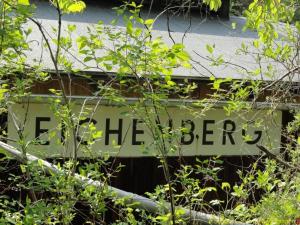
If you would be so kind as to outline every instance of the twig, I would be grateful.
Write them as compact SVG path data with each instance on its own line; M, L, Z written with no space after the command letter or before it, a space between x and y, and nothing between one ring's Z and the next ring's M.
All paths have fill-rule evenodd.
M300 66L298 66L293 69L289 71L282 76L278 79L274 81L260 90L260 93L268 89L281 81L288 76L297 71L300 71Z
M73 176L76 181L81 185L85 187L89 185L99 188L107 187L112 196L118 199L124 199L125 204L129 205L134 208L140 208L152 213L159 213L161 208L161 204L150 199L133 193L124 191L120 189L107 185L99 181L97 181L87 178L76 173L74 173ZM249 224L243 223L230 220L227 220L222 217L217 216L183 208L181 207L176 207L177 210L180 209L184 210L184 215L183 213L182 218L186 219L191 218L193 224L204 225L219 225L225 222L229 225L251 225ZM1 141L0 142L0 147L6 152L11 155L16 159L21 162L34 162L38 161L44 171L51 174L66 174L67 172L46 161L27 153L25 161L24 157L21 151L17 150L16 148ZM164 205L166 212L170 211L170 203ZM136 202L138 204L132 204Z
M292 165L281 159L274 154L263 146L257 144L256 146L268 156L273 159L277 161L279 163L283 165L288 168L293 169L299 172L300 172L300 167L296 167Z

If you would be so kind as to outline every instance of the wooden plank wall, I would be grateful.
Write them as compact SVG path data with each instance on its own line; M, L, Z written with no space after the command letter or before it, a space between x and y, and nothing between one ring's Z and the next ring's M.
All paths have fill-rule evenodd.
M111 179L111 185L127 191L133 192L139 194L143 194L146 192L152 192L157 185L166 183L163 172L158 159L151 157L146 157L142 158L116 158L111 160L114 161L114 165L122 164L124 166L120 172L116 176ZM247 170L256 159L255 156L233 156L231 157L221 157L223 170L219 173L219 177L224 181L233 184L240 181L236 172L239 170ZM18 196L25 199L27 193L19 189L11 189L9 186L8 174L10 173L21 174L18 163L13 160L8 161L6 160L0 162L0 194L5 194L13 196ZM77 78L72 80L71 89L72 95L89 96L96 90L95 82L91 82L82 78ZM195 157L169 157L168 160L172 174L184 164L187 165L189 164L194 165L196 161ZM50 94L49 89L52 88L58 88L58 80L52 80L44 83L37 83L32 89L32 94ZM194 81L198 83L198 87L193 94L194 97L202 99L212 93L209 85L209 81ZM293 118L292 114L287 111L283 111L283 127L285 127L289 121ZM207 197L212 199L216 197L221 198L225 198L224 194L219 188L219 191L213 195ZM3 128L6 129L6 115L2 115L0 119ZM86 211L86 205L78 204L78 210ZM75 224L79 224L84 219L77 215ZM198 156L201 161L210 157ZM284 137L282 137L283 144L289 141ZM66 78L65 83L67 88L69 86L68 79ZM112 213L108 217L113 217L117 216ZM197 177L201 180L206 178L199 176Z

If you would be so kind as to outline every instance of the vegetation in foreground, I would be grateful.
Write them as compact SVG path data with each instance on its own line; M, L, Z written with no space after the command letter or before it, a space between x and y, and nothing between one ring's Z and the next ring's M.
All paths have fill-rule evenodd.
M215 215L219 224L235 220L250 224L293 224L300 215L299 149L300 139L296 136L300 126L299 108L290 109L295 118L282 131L287 143L282 148L279 155L272 155L272 145L256 146L265 153L249 167L237 171L241 181L233 185L223 181L219 176L219 172L222 168L222 162L216 157L198 161L192 165L183 165L175 172L169 170L168 154L179 151L183 147L180 140L183 134L187 134L191 131L184 127L172 127L162 122L162 117L168 110L165 103L170 96L175 96L182 100L193 99L192 94L197 87L195 83L187 82L177 83L172 79L173 69L180 67L188 68L192 66L190 57L182 44L178 43L168 46L159 38L152 38L152 26L155 20L141 18L139 13L142 6L132 2L126 3L117 9L120 18L126 23L126 29L118 31L101 23L89 29L88 33L77 38L76 43L72 42L72 35L77 29L75 25L69 25L64 33L60 22L63 14L83 12L85 6L84 2L72 0L53 0L49 1L57 12L57 27L52 28L53 35L49 36L42 24L34 18L35 7L28 0L8 1L2 0L0 4L1 8L0 48L1 66L0 70L1 82L0 96L2 113L7 113L13 121L17 134L17 139L9 141L4 133L2 138L15 146L21 154L16 158L20 161L18 174L11 172L6 160L14 158L15 154L8 154L4 143L0 142L5 156L2 160L2 171L9 175L3 188L0 200L0 224L70 224L75 222L79 212L76 207L80 203L89 210L84 215L86 224L103 224L109 213L116 211L118 216L113 216L114 224L192 224L197 222L192 216L187 218L183 208ZM206 99L196 100L193 105L178 105L182 109L197 117L203 117L219 102L227 101L223 109L229 115L241 115L258 110L254 108L256 103L262 100L270 106L264 113L265 117L253 125L269 130L262 121L271 119L283 103L289 105L295 102L298 88L294 82L299 76L299 40L300 24L294 14L300 2L274 0L262 1L254 0L244 13L247 18L246 28L256 30L259 37L250 46L243 44L237 54L253 56L257 64L254 70L245 70L243 65L235 65L246 75L244 80L218 79L211 75L211 87L213 94ZM112 156L104 155L101 159L93 160L92 148L96 141L103 138L102 131L96 129L92 119L85 124L83 134L79 128L80 122L95 111L104 100L127 108L128 117L133 115L139 118L151 134L152 140L151 147L159 161L165 178L165 185L159 185L150 193L145 194L159 206L154 213L131 201L129 197L120 198L109 185L112 178L121 170L122 166L112 166ZM17 113L10 109L21 102L26 106L26 101L31 95L31 87L37 82L42 83L56 79L60 88L50 90L55 98L51 98L49 105L54 114L61 122L54 132L61 132L64 128L64 139L61 147L71 151L71 160L55 162L56 170L49 170L41 159L31 162L30 157L26 155L39 139L28 140L25 131L26 121L16 117ZM96 89L93 95L96 103L94 108L87 108L82 102L80 115L74 111L75 100L69 97L70 91L65 83L77 76L83 76L95 84ZM28 62L27 57L33 49L28 39L31 33L31 28L23 25L29 21L41 33L46 51L50 56L54 71L43 71L44 65L40 62ZM105 83L81 73L65 55L72 50L76 50L77 57L87 70L93 68L99 71L114 72L116 76L109 76ZM222 57L214 54L214 46L207 45L211 66L221 66L227 63ZM129 105L124 96L124 89L136 94L138 100ZM213 10L218 10L221 0L203 0ZM78 155L80 151L85 151L92 159L80 164ZM226 197L207 200L207 196L222 191ZM279 64L287 70L284 74L274 68L274 63ZM101 186L87 182L86 178L101 182ZM106 47L105 40L114 44L113 49ZM256 77L268 77L273 81L267 82ZM245 119L243 128L247 130L249 125ZM251 141L253 137L245 135L245 141ZM20 194L18 197L10 195L13 191ZM270 62L265 68L261 66L263 62ZM54 140L56 135L50 136Z

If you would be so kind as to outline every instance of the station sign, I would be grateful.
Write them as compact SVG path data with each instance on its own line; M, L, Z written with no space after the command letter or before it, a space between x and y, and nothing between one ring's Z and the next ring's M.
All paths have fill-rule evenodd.
M203 114L194 114L178 107L168 107L166 111L161 113L159 123L153 116L153 122L165 132L173 132L173 136L165 138L167 154L171 156L179 156L222 155L226 156L243 155L259 155L260 151L255 144L265 145L274 151L273 153L278 153L280 148L281 132L281 111L276 111L271 114L266 110L254 110L250 112L241 112L232 114L228 116L223 109L217 108L211 109ZM79 104L73 107L73 116L81 116L78 122L76 138L78 145L78 157L100 157L105 155L123 157L145 157L159 154L156 145L159 140L155 140L153 133L146 121L144 112L134 112L128 107L107 106L101 105L94 111L94 105L86 105L84 110ZM18 140L18 133L15 124L24 124L23 134L28 144L28 152L41 157L70 157L74 147L71 142L66 142L66 132L62 124L60 114L52 110L49 104L44 103L32 103L28 104L16 104L11 107L8 118L8 137L12 140ZM15 141L9 144L16 145ZM89 122L93 124L88 126Z

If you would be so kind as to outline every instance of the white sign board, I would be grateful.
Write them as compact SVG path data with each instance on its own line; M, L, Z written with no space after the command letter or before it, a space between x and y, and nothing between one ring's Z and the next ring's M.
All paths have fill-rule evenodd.
M182 155L186 156L209 155L254 155L261 154L255 144L263 144L273 149L275 154L279 152L281 135L281 110L269 115L266 110L259 110L251 112L234 114L227 117L223 109L212 109L204 114L206 115L201 117L196 117L184 110L174 107L169 107L167 111L166 115L161 115L161 124L170 126L174 130L184 127L183 131L180 131L173 142L178 148L174 151L167 153L170 155ZM92 117L90 112L84 116L80 122L78 140L82 140L78 154L81 157L96 157L108 154L111 156L126 157L138 157L153 156L157 154L151 132L143 122L143 117L133 113L125 113L130 112L129 108L112 106L101 106L98 107ZM23 124L25 120L24 135L26 141L35 140L28 148L28 152L32 153L41 157L67 157L71 156L71 152L70 147L64 141L64 129L62 129L60 118L51 111L49 104L35 103L27 104L16 104L10 110L8 118L8 137L11 139L18 139L15 123ZM92 148L87 148L86 134L84 132L85 128L89 121L92 121L94 125L94 132L98 132L96 138L92 139L93 143ZM82 110L80 105L76 105L73 110L78 115ZM16 145L13 141L9 144ZM87 106L92 108L92 105Z

